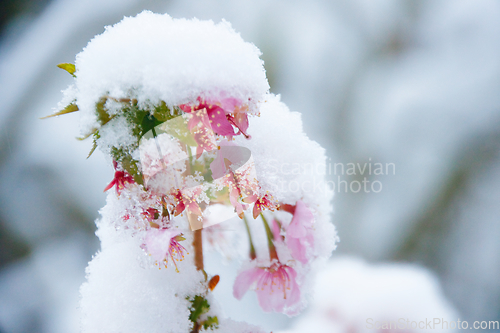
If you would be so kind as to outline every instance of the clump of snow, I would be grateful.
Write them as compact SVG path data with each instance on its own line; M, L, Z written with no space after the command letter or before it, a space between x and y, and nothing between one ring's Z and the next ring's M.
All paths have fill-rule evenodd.
M134 17L127 17L113 26L108 26L102 34L95 37L76 58L76 73L75 89L70 89L67 93L76 96L76 103L82 112L82 131L87 132L96 126L95 105L102 96L109 96L116 98L136 98L141 107L156 105L162 100L169 106L176 106L194 101L199 96L215 97L219 99L225 96L230 96L249 103L254 112L256 103L260 101L269 88L259 50L252 44L245 42L226 20L216 24L210 21L174 19L165 14L161 15L145 11Z
M310 209L314 217L312 232L314 240L308 256L309 260L305 265L291 257L290 249L283 242L275 241L280 262L293 268L297 273L296 281L300 287L302 293L300 302L294 306L285 310L284 314L295 315L307 305L307 297L311 288L311 282L318 268L322 266L335 248L338 240L334 226L331 221L333 191L327 186L325 177L326 171L326 159L325 150L315 142L309 139L303 130L300 114L296 112L291 112L285 104L280 101L280 96L268 94L260 109L260 116L250 118L249 134L253 137L250 141L237 136L235 143L250 150L255 163L256 175L263 196L266 192L280 203L294 205L300 200ZM250 211L246 213L254 243L258 261L265 265L269 263L268 241L261 216L254 220ZM292 218L291 214L281 211L264 211L264 215L270 223L276 218L285 230L289 227ZM248 270L249 265L244 265L240 271Z
M203 292L200 282L203 278L202 273L196 269L188 256L185 261L177 263L180 273L176 273L175 269L150 269L140 266L138 259L147 255L140 247L137 238L129 237L123 234L118 234L113 226L104 219L99 223L98 235L101 241L102 249L93 259L87 268L87 282L81 286L81 294L82 328L83 332L186 332L190 332L189 309L189 304L185 297Z
M301 199L313 212L315 220L316 255L328 258L334 249L337 238L334 227L331 221L333 191L329 188L325 178L326 172L326 157L325 150L317 143L309 139L302 129L301 113L291 112L285 104L280 101L280 96L268 94L260 109L261 113L259 117L250 118L249 134L253 137L249 140L239 137L234 140L238 145L249 148L254 159L258 182L264 192L268 192L278 201L282 203L294 204ZM289 222L291 218L282 213L281 218L284 222Z
M215 332L220 333L262 333L266 332L259 327L243 322L235 321L230 319L226 319L219 327L219 329ZM214 332L210 330L202 330L199 332Z
M171 139L169 135L165 134L161 134L155 139L142 139L139 147L142 172L148 188L156 193L164 194L168 194L172 188L180 188L181 174L186 171L186 166L183 162L188 157L187 153L183 151L178 141Z
M329 263L328 267L319 273L314 288L314 300L308 313L303 316L288 333L317 332L363 332L386 331L422 332L430 330L435 330L443 332L450 332L456 330L459 317L451 304L445 299L436 276L424 268L414 265L393 263L372 265L355 258L340 258Z
M103 126L99 132L100 137L97 142L102 151L107 155L110 153L110 147L122 148L127 150L135 144L136 139L133 135L131 126L125 117L115 117L106 124L106 126Z

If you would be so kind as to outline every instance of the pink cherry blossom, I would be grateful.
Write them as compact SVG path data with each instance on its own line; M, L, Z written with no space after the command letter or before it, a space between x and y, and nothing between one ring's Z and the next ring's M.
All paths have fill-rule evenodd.
M215 137L215 132L211 125L215 119L209 120L210 115L205 108L195 110L195 107L181 106L185 112L190 113L190 118L188 121L188 128L197 144L197 155L199 155L205 151L209 151L213 150L217 148ZM232 134L232 128L230 124L221 123L225 126L223 129L230 130ZM221 126L219 122L218 124L219 128ZM216 116L213 114L211 115L214 117Z
M257 197L258 183L255 177L254 163L246 163L250 157L250 151L246 148L237 146L228 142L221 142L221 149L217 152L217 156L211 164L212 176L217 182L228 189L229 199L231 205L235 208L236 212L243 219L243 212L249 208L247 204L255 201Z
M147 221L150 222L151 222L159 217L159 211L156 209L151 207L146 209L142 212L142 214Z
M134 178L130 175L124 171L118 170L117 169L118 166L116 161L112 161L115 169L115 174L113 180L108 184L104 190L104 192L108 191L110 189L114 186L116 185L116 191L119 196L122 190L124 189L126 184L129 183L134 183Z
M240 131L236 135L242 134L247 138L251 138L246 132L249 126L247 111L248 111L248 105L243 105L241 100L234 98L228 97L230 98L222 98L219 103L214 103L219 105L226 111L227 115L228 121Z
M147 231L144 244L147 251L158 264L163 263L166 268L169 256L174 264L175 266L177 261L182 261L184 258L184 254L187 250L178 242L184 240L180 231L169 229L160 229L152 228Z
M260 198L256 199L255 204L253 210L253 215L254 219L256 219L262 211L262 210L266 208L272 211L273 211L279 207L279 205L275 203L273 198L270 194L266 193L265 195Z
M307 206L300 200L298 200L295 206L286 205L282 205L282 209L293 214L292 220L286 231L286 236L287 244L291 252L293 258L305 264L310 260L307 256L308 248L311 248L314 244L313 230L314 216Z
M280 223L277 220L273 220L271 229L273 236L274 241L280 243L283 241L283 237L281 235L281 227Z
M220 179L221 184L228 189L229 202L235 209L236 212L240 218L243 218L243 212L248 209L248 205L239 201L242 193L239 185L236 178L236 174L229 170L228 170L226 175ZM228 199L224 198L224 202Z
M242 104L240 99L235 98L231 97L222 97L221 99L220 97L220 102L214 101L210 99L207 99L207 102L211 104L216 104L223 108L226 112L231 113L232 113L238 110Z
M243 218L243 212L248 208L247 204L255 201L257 197L257 189L258 183L256 179L252 177L252 175L247 168L243 170L239 170L233 173L230 169L227 174L222 179L222 183L227 187L229 191L229 195L230 203L232 204L240 218ZM242 202L239 201L240 198Z
M202 128L198 130L193 134L193 137L197 144L196 153L198 159L203 152L203 151L207 151L208 152L212 150L216 149L216 147L215 140L213 136L213 132L207 128Z
M229 122L233 125L238 128L239 132L235 135L241 134L243 135L248 139L252 138L246 132L249 126L248 117L248 115L244 112L239 112L232 115L228 115L227 117Z
M177 204L176 204L174 212L174 216L178 216L180 214L186 209L190 214L200 215L201 217L202 213L201 210L196 200L197 196L201 194L201 188L198 187L192 191L186 191L176 190L173 195Z
M212 103L202 99L198 96L198 105L190 105L184 104L179 106L184 112L189 113L195 113L197 111L205 109L207 113L210 125L213 132L219 135L226 136L231 136L236 135L232 126L226 116L226 113L223 108L218 105ZM188 125L190 128L194 126L190 122ZM195 119L194 117L191 119Z
M250 159L251 153L248 148L238 146L232 142L224 141L220 141L218 149L216 152L216 157L209 166L212 172L212 178L215 179L222 177L230 170L235 171L246 163Z
M230 97L225 97L218 100L211 98L205 98L197 97L198 105L194 105L184 104L179 106L185 113L193 113L196 111L205 109L212 129L216 134L232 138L233 136L241 134L247 138L251 138L246 132L249 126L248 117L248 106L243 104L241 100ZM235 134L232 126L234 126L239 130ZM190 125L190 131L192 125Z
M255 288L260 306L264 311L269 312L276 311L274 312L290 313L289 309L300 302L300 288L296 281L297 273L293 268L282 264L278 262L273 262L270 267L256 267L243 271L237 277L233 289L233 294L237 299L241 299L244 295L251 287Z

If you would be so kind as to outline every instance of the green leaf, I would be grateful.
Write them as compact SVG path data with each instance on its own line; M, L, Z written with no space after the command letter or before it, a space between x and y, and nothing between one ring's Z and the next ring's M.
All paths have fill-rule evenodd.
M94 140L93 145L91 149L86 158L86 159L90 158L90 157L96 149L97 148L97 144Z
M91 156L96 149L97 147L97 141L100 137L99 133L97 130L94 134L93 143L93 145L90 152L89 153L87 157L87 159Z
M96 108L97 116L98 120L101 125L102 126L109 122L114 116L115 115L111 116L109 115L104 107L105 103L107 102L107 98L102 96L96 104Z
M164 101L161 101L159 105L154 108L153 116L157 119L162 122L166 121L172 118L172 115L170 110Z
M155 116L148 113L146 113L143 118L141 124L142 131L141 132L141 137L148 132L153 129L157 126L164 122L159 120L155 118ZM140 112L144 112L146 111L142 111Z
M191 174L196 174L194 173L198 171L203 177L205 182L211 182L213 181L212 172L210 168L210 163L214 160L213 158L209 159L205 158L205 160L196 160L192 163L191 164Z
M212 316L214 317L208 316L206 320L202 323L204 328L204 329L213 328L217 328L218 324L219 324L217 316Z
M139 162L133 159L130 155L131 154L126 154L121 160L122 166L125 170L128 173L133 176L134 180L137 184L143 184L143 178L138 166ZM117 160L119 159L114 159Z
M74 64L68 63L61 63L56 66L58 67L65 70L69 73L74 77L77 77L73 74L76 72L76 68Z
M123 148L111 147L111 155L114 161L119 162L125 171L134 178L134 181L138 184L143 184L143 176L140 170L139 166L140 162L132 158L132 157L129 151Z
M80 141L82 141L86 139L92 135L96 134L99 131L95 128L93 128L90 132L81 137L77 137L76 139Z
M210 306L207 301L204 297L197 295L192 298L194 299L189 300L191 303L191 313L189 317L190 321L194 322L192 323L197 323L198 318L203 314L208 312L210 308Z
M70 113L74 112L79 111L79 109L77 105L73 103L71 103L63 109L51 115L40 118L41 119L45 119L53 117Z
M183 117L179 116L175 118L168 121L163 127L166 133L167 133L178 139L182 142L192 147L196 147L197 144L193 136L189 130L186 121Z

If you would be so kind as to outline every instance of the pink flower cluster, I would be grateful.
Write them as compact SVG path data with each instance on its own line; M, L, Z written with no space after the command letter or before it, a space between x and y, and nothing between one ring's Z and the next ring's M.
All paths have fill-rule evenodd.
M187 252L181 242L185 240L181 233L170 225L170 219L183 213L195 221L203 220L204 211L210 204L222 204L232 207L240 218L245 218L245 213L253 206L251 214L256 221L261 215L268 239L269 258L257 258L254 251L250 256L250 268L242 271L238 276L234 284L234 296L240 300L249 289L255 290L260 304L264 311L282 312L291 315L296 314L302 308L300 284L302 277L298 273L297 268L306 267L314 257L314 214L301 199L292 205L280 203L269 193L261 188L256 178L256 172L248 150L231 143L233 136L240 135L250 138L247 132L249 125L246 107L239 100L232 98L224 98L219 101L199 97L195 103L180 105L180 109L187 114L187 129L196 143L196 160L203 161L200 157L204 152L215 153L215 157L204 168L210 170L213 180L211 189L199 178L184 174L175 187L171 187L163 193L153 190L146 185L138 185L116 160L114 163L115 177L105 190L115 186L118 198L126 191L128 196L133 196L137 187L144 190L135 201L134 209L141 214L127 213L124 217L124 221L140 223L145 234L142 247L159 266L166 266L170 261L177 267L176 262L182 260ZM157 157L150 155L142 168L157 168L153 170L143 169L144 175L151 179L162 171L160 166L170 162L168 156L159 152ZM274 216L270 227L262 212L270 213L277 210L291 214L290 220L280 221ZM189 147L184 143L177 147L187 146L181 155L188 156ZM170 173L183 168L178 167L162 170ZM186 170L196 165L190 160L185 160L189 165ZM205 199L209 195L211 200L208 204ZM191 224L192 230L198 229ZM161 158L160 162L155 160Z
M264 311L269 312L273 311L280 312L284 312L285 308L297 304L300 300L300 290L299 286L295 280L297 275L296 271L291 267L281 264L278 262L274 262L268 267L254 267L239 274L235 281L234 288L234 295L237 299L241 299L249 288L255 284L256 286L255 290L257 294L258 300L260 305Z
M157 229L153 228L148 230L145 239L145 249L149 252L153 259L167 267L169 257L175 266L177 271L176 261L183 261L186 250L179 242L185 239L179 231L170 229Z
M307 265L313 257L312 252L314 243L313 228L314 216L307 206L300 200L294 205L281 205L281 209L292 214L292 219L285 232L285 237L280 236L283 224L273 219L272 236L270 240L270 264L259 265L257 260L253 260L254 267L243 271L239 274L234 284L233 293L236 298L241 299L248 289L252 288L256 291L259 302L264 311L269 312L273 311L286 313L290 315L297 314L301 299L300 287L297 282L297 271L291 266L295 265L295 260ZM293 260L289 263L282 263L275 248L278 244L283 245L290 253Z

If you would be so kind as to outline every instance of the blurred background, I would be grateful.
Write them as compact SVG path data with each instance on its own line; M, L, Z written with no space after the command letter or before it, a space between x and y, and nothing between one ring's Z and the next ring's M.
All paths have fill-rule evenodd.
M42 121L38 118L50 114L73 78L55 66L62 62L71 62L93 36L104 31L104 27L146 9L179 17L230 21L243 38L261 49L271 87L293 111L301 112L306 134L326 148L329 159L328 176L335 192L333 220L341 239L334 257L345 253L372 262L410 262L426 267L438 277L443 293L464 320L500 320L500 2L484 0L286 0L2 0L0 14L0 332L78 332L78 288L85 278L85 266L99 247L94 222L106 200L102 190L112 178L112 169L100 152L85 160L92 142L74 140L79 133L76 114ZM290 328L294 320L280 315L261 315L254 298L225 309L231 316L276 330ZM347 172L350 163L356 163L356 172ZM375 172L377 162L384 166L382 172ZM369 186L358 190L363 181Z

